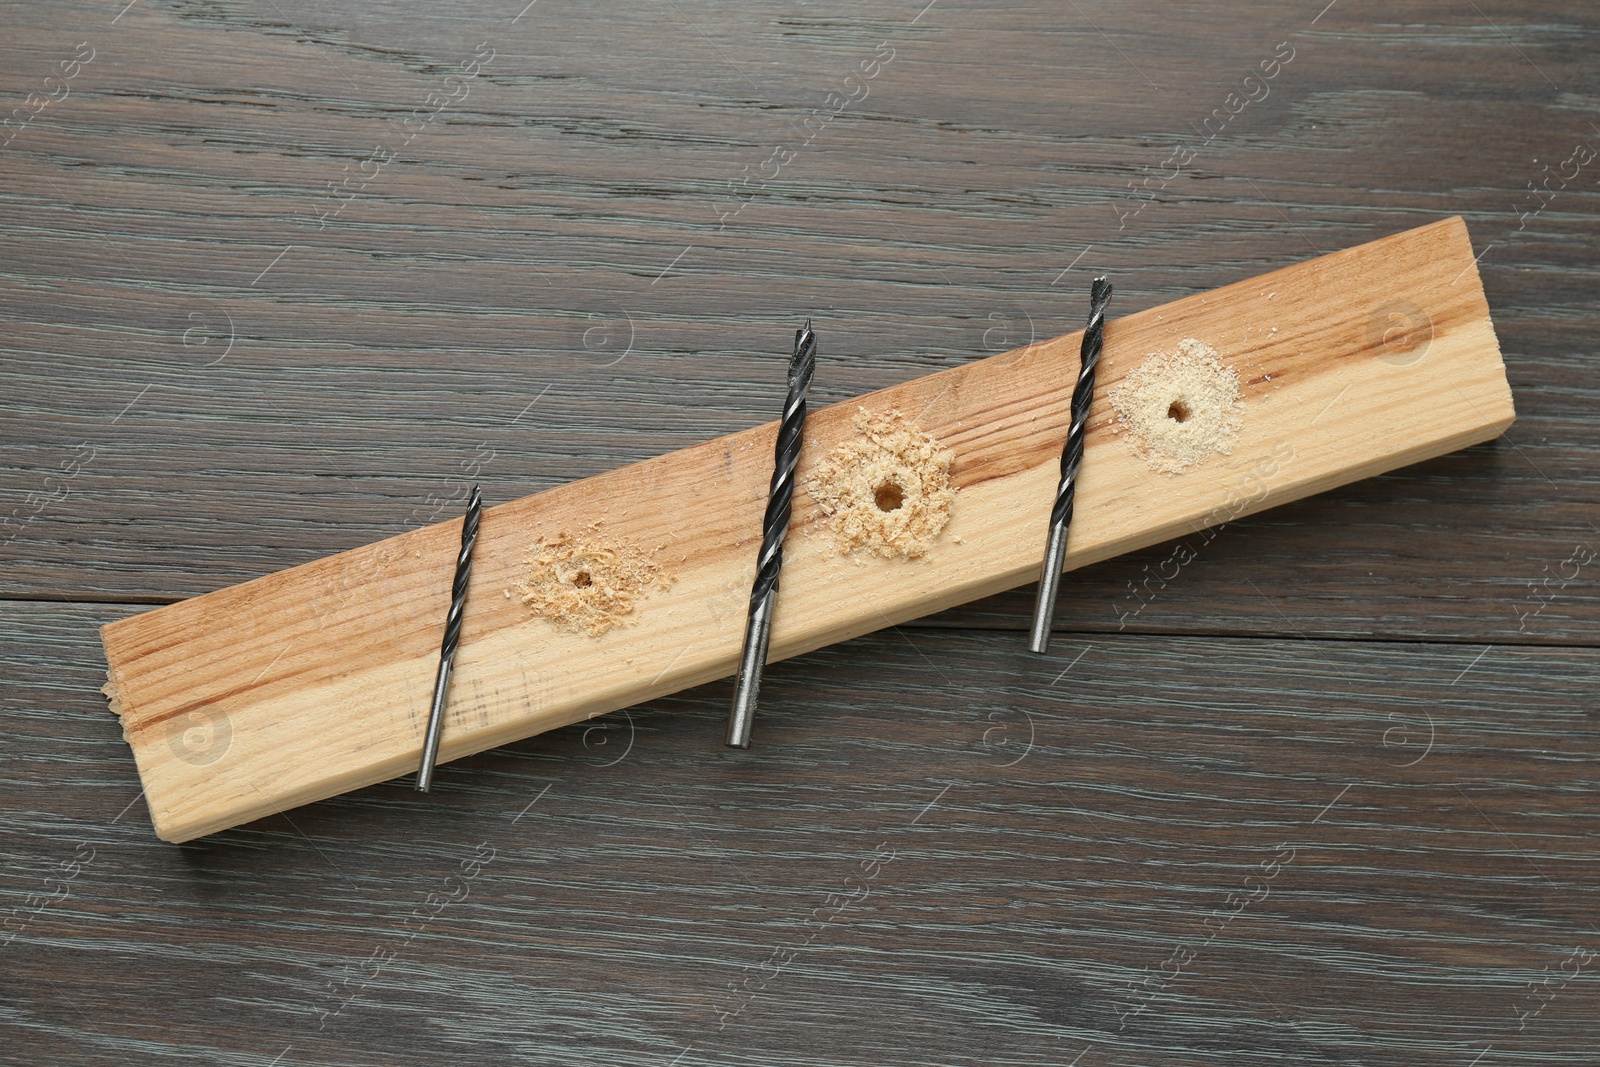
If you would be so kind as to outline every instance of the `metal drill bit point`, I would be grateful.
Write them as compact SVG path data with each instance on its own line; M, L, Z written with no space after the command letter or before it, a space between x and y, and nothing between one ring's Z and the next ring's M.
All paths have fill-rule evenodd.
M1055 502L1051 513L1049 530L1030 634L1029 650L1040 654L1047 650L1067 544L1067 533L1073 514L1077 473L1083 457L1086 424L1093 397L1096 368L1103 348L1104 314L1112 293L1112 287L1107 278L1103 276L1094 280L1091 292L1091 312L1082 340L1080 357L1081 369L1071 400L1071 419L1061 461L1061 477Z
M483 500L478 486L473 485L462 527L462 537L452 585L452 599L446 620L440 655L440 660L421 760L415 786L418 792L428 792L431 786L442 733L445 706L455 655L459 642L474 547L477 539Z
M788 371L788 392L776 441L774 467L751 597L745 637L739 666L726 741L729 747L747 748L763 669L767 658L777 586L782 562L782 544L790 521L794 484L794 469L801 449L806 409L806 394L815 371L816 341L809 319L803 328L796 331L795 347Z

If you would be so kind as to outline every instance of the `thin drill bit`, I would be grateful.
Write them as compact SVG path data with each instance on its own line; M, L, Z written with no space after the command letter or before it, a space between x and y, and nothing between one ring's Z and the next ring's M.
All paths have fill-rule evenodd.
M1091 312L1082 340L1080 356L1081 369L1071 400L1071 421L1060 464L1061 476L1051 516L1046 548L1031 629L1029 647L1034 653L1044 653L1048 645L1067 544L1067 533L1073 514L1077 474L1083 457L1086 424L1093 398L1096 368L1103 348L1104 314L1112 293L1112 286L1103 275L1093 281L1091 293Z
M815 371L816 341L809 319L803 328L796 331L795 346L788 371L788 392L776 441L774 471L771 480L760 549L726 741L729 747L747 748L763 669L768 653L774 604L782 561L782 545L790 521L796 463L801 449L806 411L806 394Z
M482 503L479 486L473 485L462 527L461 547L457 558L452 588L452 598L446 621L441 647L440 658L425 741L415 787L418 792L428 792L431 786L442 733L445 706L455 655L459 642L474 548L477 540Z

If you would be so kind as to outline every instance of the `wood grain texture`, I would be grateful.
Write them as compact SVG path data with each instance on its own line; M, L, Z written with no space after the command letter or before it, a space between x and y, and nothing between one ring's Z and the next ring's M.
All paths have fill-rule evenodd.
M1595 137L1600 16L1579 4L1340 0L1337 4L867 3L405 6L141 2L0 5L0 97L18 108L86 41L96 57L0 150L0 731L0 906L28 923L0 952L0 1060L57 1065L814 1064L1073 1063L1080 1067L1211 1067L1302 1062L1452 1067L1592 1062L1596 969L1557 981L1593 949L1596 569L1571 562L1596 547L1596 164L1562 166ZM505 501L762 423L772 416L771 342L805 314L828 319L838 362L818 402L841 400L1078 328L1088 278L1109 271L1125 315L1453 214L1467 218L1519 413L1504 438L1072 573L1050 666L1019 659L1026 590L775 665L760 766L727 765L716 750L728 687L716 682L633 711L633 749L616 765L630 719L612 715L452 764L429 804L384 784L177 848L150 839L125 747L99 693L98 625L458 515L472 479ZM324 227L328 193L387 143L485 40L497 57ZM1131 1000L1286 841L1297 858L1121 1030ZM883 41L896 56L774 179L766 161ZM1215 137L1204 124L1283 41L1295 56ZM823 926L807 925L881 844L897 850L863 899ZM1033 713L1043 739L1020 764L1006 747L1018 705ZM411 939L431 895L454 897L481 841L497 857ZM788 954L792 957L728 1026L719 1021ZM80 843L98 850L60 896Z
M772 666L760 760L718 750L730 685L724 681L446 765L429 798L393 781L175 848L140 827L139 786L93 688L101 668L94 631L116 608L11 604L0 621L10 687L2 715L14 751L0 793L14 826L0 884L11 900L37 893L83 841L95 852L82 871L5 946L10 1034L67 1062L105 1062L129 1048L156 1062L422 1064L446 1054L472 1062L629 1062L895 1063L1270 1064L1288 1058L1383 1065L1452 1064L1489 1046L1519 1060L1584 1063L1594 1022L1593 961L1568 983L1549 982L1576 949L1595 950L1600 884L1592 759L1600 734L1589 693L1600 651L1570 648L1497 648L1484 657L1458 645L1122 635L1059 641L1043 670L1010 632L887 631ZM122 1008L151 972L168 977L166 1019Z
M1454 218L1108 323L1066 568L1070 569L1500 435L1515 415L1464 224ZM156 833L176 843L413 771L419 761L460 522L435 526L105 626L109 696L137 761ZM736 669L777 430L774 423L485 510L439 759L444 762L725 676ZM928 376L810 414L768 661L790 657L1027 582L1038 574L1082 332ZM857 413L905 412L951 454L952 520L924 557L843 554L807 487L820 457L859 437ZM1114 431L1110 394L1153 353L1173 351L1188 336L1215 345L1240 379L1244 426L1224 457L1215 453L1180 475L1155 472ZM649 551L672 576L671 588L647 591L619 625L599 635L538 618L517 598L537 537L596 535L595 531Z
M1412 510L1373 507L1365 489L1295 511L1286 539L1238 553L1272 552L1310 635L1526 639L1514 609L1544 565L1567 557L1594 500L1575 419L1588 386L1578 361L1591 330L1586 261L1565 251L1595 238L1593 183L1573 181L1524 225L1541 167L1564 160L1589 129L1538 72L1580 95L1590 72L1577 59L1587 17L1556 7L1517 26L1431 4L1398 26L1375 6L1328 12L1186 7L1168 32L1134 9L1088 17L1025 4L1002 15L970 9L819 9L797 21L715 9L623 8L656 32L650 45L617 46L608 21L577 12L531 12L513 28L491 10L449 21L378 6L349 21L281 2L281 11L136 5L112 27L96 8L64 6L14 17L32 35L8 53L8 86L32 92L80 39L106 45L71 88L6 145L4 254L16 279L0 292L8 339L3 386L17 413L2 426L12 506L25 512L0 580L8 595L164 602L220 588L436 521L457 510L474 475L506 500L764 422L770 416L769 343L800 315L827 311L833 351L850 354L819 389L839 400L1080 326L1075 292L1097 270L1114 273L1124 314L1459 212L1474 229L1518 391L1534 420L1506 447L1397 478L1376 499L1429 502ZM1062 609L1095 629L1279 628L1255 592L1218 576L1163 591L1161 606L1123 622L1127 585L1162 553L1080 575ZM402 123L488 35L501 53L338 217L321 226L328 183L357 182L376 145L412 136ZM759 185L760 163L883 39L898 51L870 88L772 182ZM1297 51L1270 88L1214 138L1193 131L1283 39ZM1539 620L1550 639L1571 640L1596 618L1590 596L1571 596ZM1444 598L1417 556L1434 553L1439 529L1472 526L1441 561L1465 596ZM727 183L749 175L757 198L726 226ZM96 451L62 495L59 470L80 443ZM1480 83L1455 77L1499 49L1510 59ZM1541 507L1549 518L1529 545L1518 517ZM1199 152L1174 178L1162 162L1180 146ZM980 55L1015 56L1005 77Z

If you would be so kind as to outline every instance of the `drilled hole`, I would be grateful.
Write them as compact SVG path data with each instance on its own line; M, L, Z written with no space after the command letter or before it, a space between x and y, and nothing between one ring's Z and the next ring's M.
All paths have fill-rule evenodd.
M574 576L571 583L576 587L581 588L590 587L592 580L590 573L586 571L579 571Z
M877 487L874 496L876 505L881 511L888 512L899 509L904 504L904 496L902 488L898 484L890 482Z
M1191 412L1187 405L1180 401L1173 401L1170 405L1167 412L1167 416L1174 421L1180 423L1186 422L1190 416Z

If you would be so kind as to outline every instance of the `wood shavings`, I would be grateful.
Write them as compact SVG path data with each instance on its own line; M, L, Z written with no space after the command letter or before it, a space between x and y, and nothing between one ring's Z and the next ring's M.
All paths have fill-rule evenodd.
M812 470L805 489L823 512L822 522L833 532L841 555L861 548L883 557L917 558L926 555L949 521L954 492L949 476L953 455L896 409L877 414L860 409L853 423L860 437L843 443L827 454Z
M1242 425L1244 412L1237 371L1221 364L1217 350L1191 337L1180 341L1175 352L1153 354L1110 390L1109 398L1114 410L1113 432L1126 434L1131 450L1158 472L1176 475L1216 454L1229 454Z
M516 588L520 599L535 613L562 628L598 637L622 622L650 592L667 589L677 578L654 560L654 553L632 543L602 535L597 522L579 537L563 532L535 541L533 556L523 562L530 568L527 579Z

